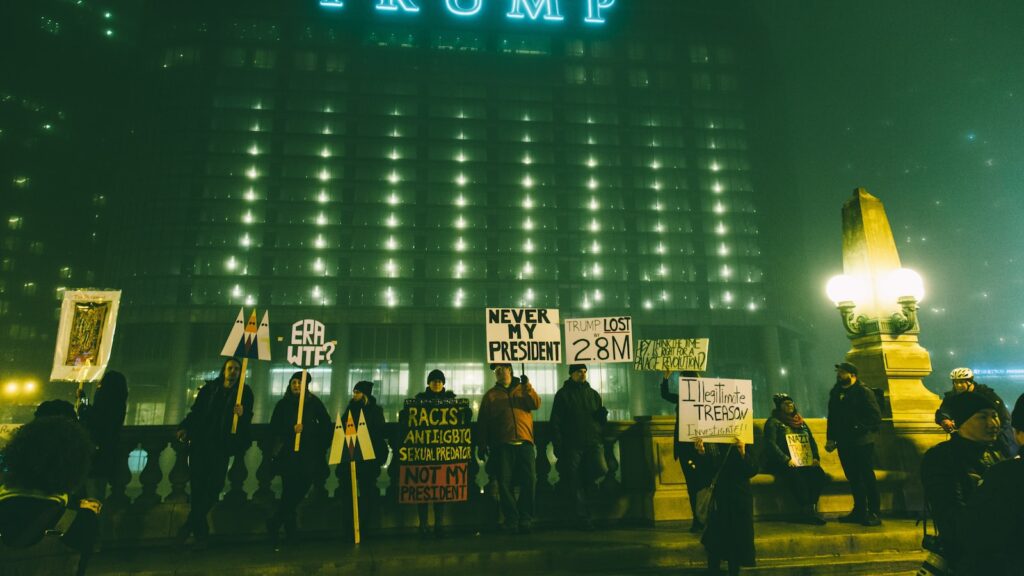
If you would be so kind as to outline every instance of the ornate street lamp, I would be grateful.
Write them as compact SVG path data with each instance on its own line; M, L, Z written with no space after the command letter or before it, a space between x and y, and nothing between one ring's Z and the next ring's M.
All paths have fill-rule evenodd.
M875 301L883 305L889 304L899 307L889 315L872 318L864 314L856 315L857 302L862 302L870 286L863 277L843 274L832 278L826 288L827 294L837 307L848 336L852 339L862 337L872 333L895 335L907 333L917 335L920 331L917 313L918 305L924 298L923 279L913 270L900 268L887 273L874 287L876 296Z

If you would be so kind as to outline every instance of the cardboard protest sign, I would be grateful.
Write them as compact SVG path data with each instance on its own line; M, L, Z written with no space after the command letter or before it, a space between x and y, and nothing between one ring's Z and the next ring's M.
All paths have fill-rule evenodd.
M746 380L688 378L679 377L679 441L690 442L697 438L701 438L706 442L731 444L738 438L748 445L753 444L753 413L752 382Z
M10 440L16 430L20 428L21 424L11 424L0 424L0 449L2 449Z
M58 334L50 379L56 381L73 381L82 382L100 380L108 364L115 330L121 291L80 291L66 290L63 295Z
M345 446L345 427L341 421L341 415L337 414L335 426L328 460L329 465L336 465L340 463L342 459L342 453Z
M809 435L803 434L792 434L786 434L786 439L789 450L790 456L795 466L800 467L813 466L813 453L811 447Z
M397 454L400 463L399 474L399 503L451 502L468 500L468 468L471 458L472 442L470 426L471 414L467 399L448 399L426 400L408 399L405 403L403 427L405 431L402 445Z
M624 363L633 362L632 335L632 318L624 317L590 318L584 319L565 319L566 363Z
M257 327L256 321L257 315L255 308L252 312L248 322L244 322L244 309L240 309L239 313L221 353L222 356L231 356L246 359L256 359L266 361L271 361L270 349L269 312L266 310L262 320Z
M297 424L301 424L304 411L304 404L308 382L307 368L319 366L323 362L332 363L332 356L336 348L336 341L325 342L325 325L315 320L307 319L293 323L291 333L291 342L287 349L287 359L290 364L302 368L301 383L297 415ZM298 452L300 448L301 438L301 432L295 434L294 446L293 451Z
M345 450L341 450L341 457L339 461L356 462L376 459L364 412L360 411L359 419L356 423L350 411L344 425L342 440ZM331 451L333 455L336 448L332 443ZM335 439L339 438L336 427Z
M709 339L705 338L698 339L639 340L636 345L634 361L634 371L682 371L705 372L707 367Z
M557 309L513 308L487 308L486 314L487 349L488 361L492 363L557 364L562 363L561 332L559 325L559 313Z

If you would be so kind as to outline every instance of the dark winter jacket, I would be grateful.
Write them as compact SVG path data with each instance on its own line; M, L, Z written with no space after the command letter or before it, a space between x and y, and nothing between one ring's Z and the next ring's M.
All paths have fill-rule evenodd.
M832 388L828 405L827 440L836 442L839 447L873 444L881 422L881 413L874 392L859 381L848 387L837 384Z
M998 575L1019 576L1024 575L1024 564L1019 557L1018 550L1020 535L1024 533L1024 499L1020 498L1024 483L1024 460L1017 458L994 465L985 475L982 483L967 503L965 515L965 525L969 527L966 534L963 576L985 576Z
M121 463L119 451L120 439L126 413L127 405L124 398L114 398L101 387L94 396L94 402L91 406L83 404L79 409L79 419L88 432L96 447L96 451L90 471L90 476L110 479L115 476L118 467Z
M568 378L554 397L550 419L550 426L553 444L556 451L578 449L601 444L603 427L607 421L608 411L603 406L600 394L590 386L589 382L577 383Z
M701 540L709 556L732 561L742 566L754 566L756 553L754 540L753 501L750 480L757 472L758 467L751 446L746 446L746 456L742 457L736 447L723 444L705 443L706 452L700 465L706 469L711 476L718 474L707 525Z
M302 422L303 428L300 440L299 454L304 458L322 460L333 436L334 423L322 402L316 395L307 391L304 401ZM269 425L274 441L277 462L282 464L295 455L294 448L295 436L294 427L297 421L299 400L299 396L288 391L275 406Z
M489 447L518 442L534 443L532 412L540 408L541 400L529 382L522 384L519 378L513 378L508 388L498 383L485 393L481 401L477 425L475 442L478 446Z
M225 389L223 375L208 381L199 391L188 414L178 427L186 431L193 449L206 450L229 454L243 453L251 443L250 426L253 415L254 396L251 388L247 385L243 388L242 401L242 413L239 417L236 434L231 434L235 403L237 398L237 385Z
M1000 436L997 442L997 447L1005 458L1012 458L1016 453L1016 447L1011 422L1011 415L1004 402L993 389L983 384L976 384L973 391L983 397L994 405L1000 418L1001 426ZM941 405L935 412L935 423L940 424L945 420L953 420L948 407L948 402L960 394L954 390L945 392Z
M1003 458L992 446L965 439L956 433L950 439L935 446L925 453L921 466L921 479L927 504L946 553L946 559L957 565L962 562L964 553L963 544L968 533L975 528L965 523L966 506L988 470Z
M763 464L767 470L775 470L786 467L791 456L786 436L790 434L800 434L808 437L812 455L815 460L820 459L818 446L810 429L804 422L798 430L789 426L773 415L764 425L764 435L765 447L763 459Z
M388 457L389 451L386 436L384 410L379 406L375 397L371 395L365 395L365 402L350 401L341 418L343 426L347 421L350 414L357 427L362 414L365 410L367 427L373 447L375 457L373 461L379 466L383 466Z

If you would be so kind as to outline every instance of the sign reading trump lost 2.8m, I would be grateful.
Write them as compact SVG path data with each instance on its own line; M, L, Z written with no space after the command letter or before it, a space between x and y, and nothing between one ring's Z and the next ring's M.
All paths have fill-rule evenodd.
M454 17L463 19L475 17L494 6L503 11L506 18L510 20L528 21L561 22L565 20L567 12L563 12L563 3L566 10L574 10L585 24L599 25L606 23L606 14L614 5L617 0L318 0L321 7L336 10L343 10L347 3L364 2L372 2L375 10L381 13L418 15L423 4L437 4L439 9Z

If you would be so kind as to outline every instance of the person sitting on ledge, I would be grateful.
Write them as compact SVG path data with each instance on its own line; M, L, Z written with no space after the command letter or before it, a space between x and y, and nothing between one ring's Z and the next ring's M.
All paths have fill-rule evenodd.
M799 510L793 517L793 521L815 525L823 525L826 521L815 511L819 496L828 478L821 467L818 446L811 431L799 413L792 398L786 394L776 394L773 398L775 409L764 425L765 451L764 461L765 469L779 480L795 497ZM794 455L790 449L799 446L805 447L800 453Z

